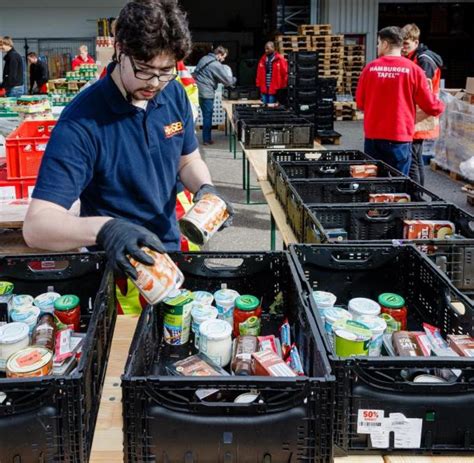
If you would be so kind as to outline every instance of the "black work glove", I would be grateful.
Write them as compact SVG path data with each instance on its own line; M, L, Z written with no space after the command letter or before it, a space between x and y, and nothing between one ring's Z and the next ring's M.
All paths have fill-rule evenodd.
M104 224L98 233L96 242L105 250L108 259L114 270L124 273L135 281L137 277L137 272L130 262L127 255L142 263L148 265L153 265L155 260L139 248L145 246L160 253L166 252L163 245L157 236L147 229L123 219L112 219Z
M194 194L193 202L196 203L206 194L212 194L218 197L225 202L227 210L229 216L222 226L218 231L219 231L232 225L233 220L233 216L235 215L234 209L231 202L222 194L218 192L214 185L207 184L203 184L198 191Z

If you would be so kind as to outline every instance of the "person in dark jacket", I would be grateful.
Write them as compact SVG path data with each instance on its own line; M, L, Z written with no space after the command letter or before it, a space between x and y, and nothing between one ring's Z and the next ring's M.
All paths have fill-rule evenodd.
M40 60L35 52L29 52L27 56L28 61L30 65L29 71L30 73L30 82L29 93L32 94L35 89L36 84L36 93L41 94L47 94L48 90L47 86L48 78L48 69L46 63Z
M434 94L439 95L441 75L441 69L443 62L441 56L432 51L425 45L420 43L420 30L416 24L408 24L402 28L403 40L403 55L422 68L429 82L430 88ZM425 116L419 109L417 112L417 122L412 147L412 163L410 169L409 176L416 182L422 185L424 184L423 145L424 140L433 140L439 138L439 118L433 118L433 117L421 119Z
M2 45L1 49L5 54L4 59L3 80L0 86L0 88L5 89L7 97L21 97L24 93L24 72L23 61L18 52L14 48L13 40L9 37L4 37L2 40Z

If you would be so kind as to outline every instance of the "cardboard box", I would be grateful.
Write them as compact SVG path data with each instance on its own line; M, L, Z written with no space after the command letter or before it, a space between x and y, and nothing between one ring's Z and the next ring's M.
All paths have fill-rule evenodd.
M469 77L466 79L466 83L465 92L469 94L474 95L474 77Z

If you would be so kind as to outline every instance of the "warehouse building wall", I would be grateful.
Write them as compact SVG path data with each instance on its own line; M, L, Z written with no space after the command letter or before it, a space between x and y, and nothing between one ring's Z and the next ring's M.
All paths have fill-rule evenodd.
M333 27L333 32L337 34L366 34L366 57L367 61L373 60L376 56L376 49L378 14L378 0L321 0L319 18L321 23L330 23Z

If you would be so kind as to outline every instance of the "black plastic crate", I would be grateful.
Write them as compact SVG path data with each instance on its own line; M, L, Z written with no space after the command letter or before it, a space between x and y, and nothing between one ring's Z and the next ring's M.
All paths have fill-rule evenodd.
M316 102L310 103L301 103L301 104L294 102L292 102L292 106L291 107L294 112L299 115L306 118L313 120L315 114L317 110L317 104Z
M246 120L242 121L241 141L246 148L262 149L267 148L310 148L314 146L314 124L303 118L294 118L287 122L273 123L262 121L254 121L250 122Z
M88 461L90 452L116 317L115 296L112 274L105 269L105 257L101 254L84 253L28 256L0 256L0 279L14 282L16 294L26 293L35 296L52 289L62 294L77 294L81 301L81 332L87 333L78 367L68 376L48 376L26 379L0 378L0 390L4 396L0 404L0 462L59 462L76 463Z
M318 89L314 88L314 89L299 88L293 87L293 89L290 89L288 94L289 98L290 105L297 104L305 104L303 103L309 104L317 102L319 95Z
M341 228L346 229L348 236L348 241L368 241L379 240L390 241L394 240L401 241L403 237L403 220L448 220L455 224L457 233L468 239L474 239L474 217L451 203L442 204L434 203L428 205L408 204L403 207L396 206L388 204L335 205L327 206L321 205L304 207L304 235L299 237L304 243L316 243L328 241L326 229ZM417 243L423 244L423 240L417 240Z
M312 52L305 51L301 52L291 52L287 54L287 58L289 65L297 64L302 65L317 65L319 61L319 54L316 52Z
M318 64L303 64L289 63L289 76L310 77L317 77L319 68Z
M294 87L303 88L312 88L316 87L317 83L317 72L313 75L309 75L291 74L288 77L288 90L289 94L293 94L295 92Z
M293 334L300 350L305 369L311 377L287 378L240 376L199 378L168 376L164 374L162 362L162 311L150 307L143 313L134 336L124 374L122 378L125 455L125 462L166 462L197 461L201 463L214 463L218 461L230 461L242 463L271 461L276 463L305 462L328 463L332 461L332 444L333 380L320 338L314 336L316 326L305 310L297 290L299 285L287 252L268 253L200 253L172 255L185 277L185 288L192 290L207 290L213 292L223 283L243 294L253 294L263 297L263 334L278 328L286 315L295 328ZM252 404L235 404L232 399L225 403L200 401L194 397L195 390L214 388L234 396L252 390L258 390L262 400ZM268 308L281 293L286 313L271 314Z
M404 296L408 310L408 330L419 330L423 321L440 328L443 336L450 334L473 334L474 310L472 305L426 257L412 246L385 246L369 244L363 245L290 246L290 251L298 269L305 296L325 341L331 363L336 373L335 443L343 452L356 453L449 454L474 452L473 424L474 402L474 360L464 357L356 357L344 359L335 355L325 333L324 326L310 292L317 289L331 292L337 295L337 306L345 306L352 297L367 297L375 300L382 292L393 292ZM420 446L411 449L395 448L393 432L389 435L387 448L375 448L368 434L357 432L363 429L374 429L362 426L358 429L358 414L373 413L379 414L402 413L409 419L422 419ZM455 382L440 384L413 383L410 379L417 373L433 373L437 369L459 369L462 376Z
M303 236L304 224L304 206L312 207L321 204L350 203L369 203L369 194L378 193L409 193L413 204L419 203L423 204L435 202L444 203L441 198L407 178L347 179L319 180L311 180L289 179L284 175L278 175L276 179L276 196L287 212L288 221L299 237ZM408 203L393 204L394 207L405 207Z
M238 120L236 125L237 135L238 140L242 141L244 134L244 121L246 126L253 126L277 124L289 124L293 122L298 123L302 121L302 116L299 116L294 113L287 112L289 113L267 114L263 113L254 115L245 116Z
M255 87L241 86L235 87L224 87L223 92L223 98L230 100L257 100L260 98L260 94L259 89Z
M304 161L319 162L326 161L333 162L348 161L367 160L372 159L369 155L357 150L336 150L304 151L291 151L269 150L267 156L267 177L275 189L277 169L279 163L295 161Z

